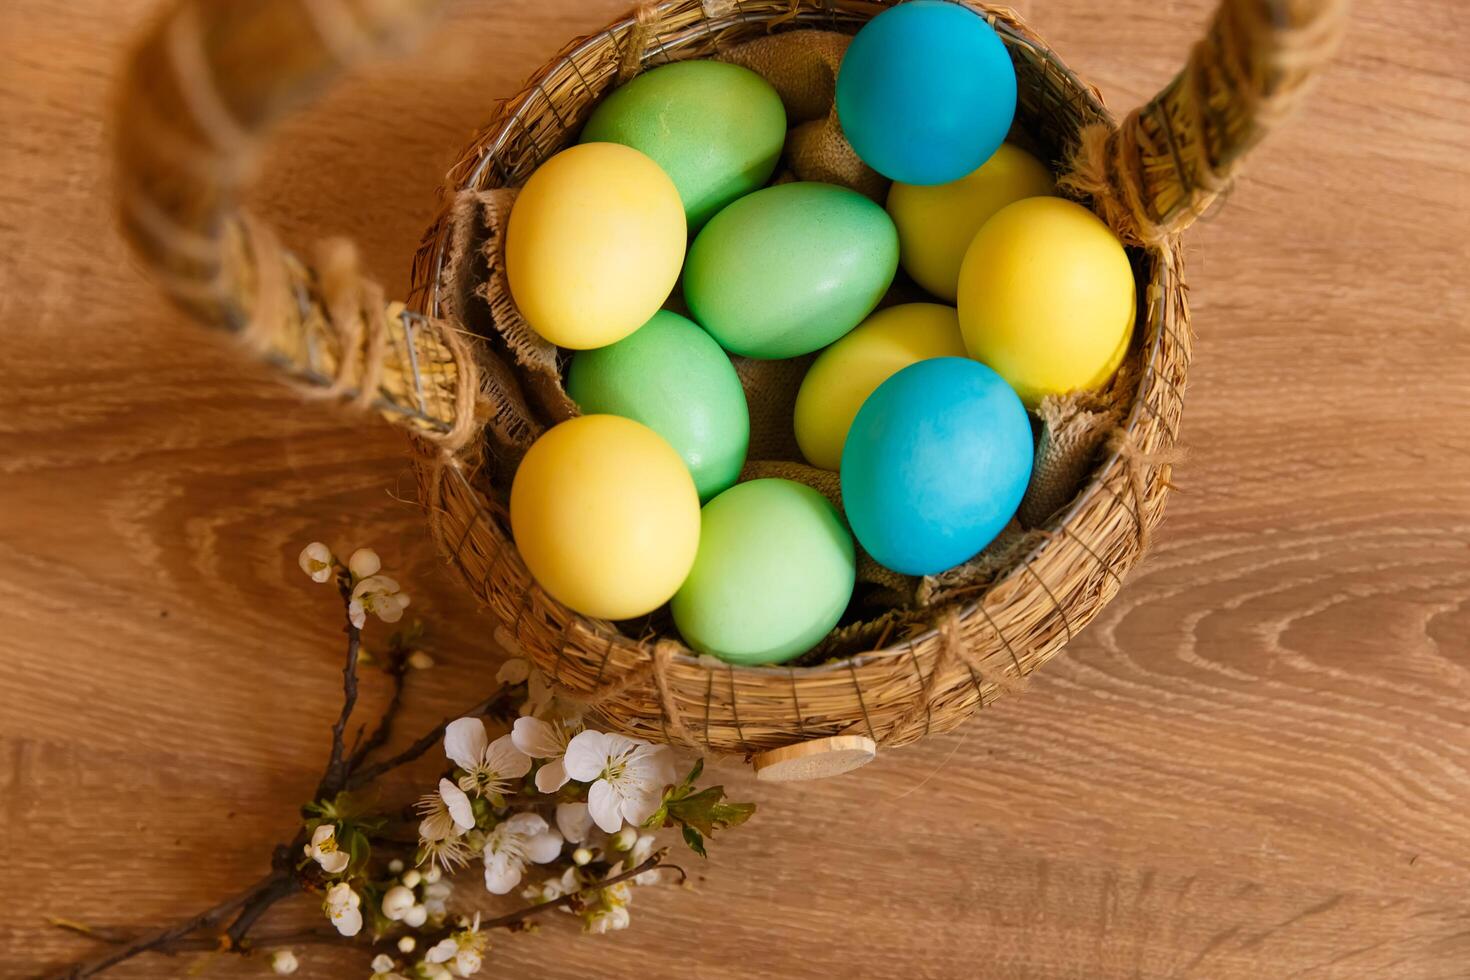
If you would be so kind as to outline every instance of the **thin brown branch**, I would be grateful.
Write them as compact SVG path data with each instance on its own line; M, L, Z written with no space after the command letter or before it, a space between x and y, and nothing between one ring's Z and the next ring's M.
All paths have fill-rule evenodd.
M401 651L395 650L388 669L393 686L389 701L372 733L351 752L347 766L349 774L357 769L372 752L386 743L391 735L393 723L401 704L405 686L407 670L406 658Z
M358 690L357 664L361 641L361 631L352 623L350 611L352 584L350 576L339 571L338 580L339 591L342 597L346 619L344 630L348 638L347 648L343 671L343 703L337 719L333 725L331 749L326 767L314 795L314 799L321 800L333 796L346 786L349 773L345 753L344 734L357 700Z
M418 759L441 740L448 725L460 717L477 717L485 713L507 688L503 683L487 697L466 711L444 718L433 728L397 755L357 770L349 776L344 788L355 788L378 778L387 772Z
M190 951L219 951L245 953L252 950L297 945L360 945L362 940L342 936L333 929L317 927L260 934L248 944L226 944L213 937L183 935L145 950L165 954ZM665 869L677 872L681 883L687 876L683 868L666 862L667 849L660 849L639 865L615 876L601 880L555 900L527 906L502 916L481 920L480 929L510 928L541 914L585 900L606 888L633 878L650 870ZM57 926L105 943L120 944L131 941L124 930L114 927L87 927L76 923L56 922ZM457 930L457 926L446 926L439 930L417 934L421 945L427 947ZM386 935L378 942L389 943L396 940L396 935ZM57 977L73 977L68 973Z
M104 927L93 931L68 922L61 927L114 944L117 948L97 957L74 964L51 976L51 980L82 980L100 973L123 961L149 951L167 951L175 941L195 931L213 924L277 886L282 879L280 871L275 871L246 890L194 915L152 932L129 939L123 939L118 929ZM217 939L209 948L218 948Z

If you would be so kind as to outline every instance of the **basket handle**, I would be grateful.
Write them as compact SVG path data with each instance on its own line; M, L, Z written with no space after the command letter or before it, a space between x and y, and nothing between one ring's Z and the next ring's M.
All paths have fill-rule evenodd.
M349 65L413 37L440 0L253 0L249 3L179 0L141 37L127 66L119 101L115 143L121 223L129 243L175 301L201 321L226 328L311 395L345 400L378 413L450 453L470 441L486 411L470 342L446 323L413 314L358 272L355 249L341 239L322 244L311 267L282 249L271 230L238 208L239 193L257 169L265 134L276 121L314 96Z
M1335 51L1346 24L1347 0L1221 0L1204 38L1194 46L1183 70L1151 101L1130 113L1115 131L1101 124L1084 128L1062 184L1093 198L1110 224L1128 240L1157 245L1175 237L1204 214L1228 189L1248 152L1297 105L1313 77Z

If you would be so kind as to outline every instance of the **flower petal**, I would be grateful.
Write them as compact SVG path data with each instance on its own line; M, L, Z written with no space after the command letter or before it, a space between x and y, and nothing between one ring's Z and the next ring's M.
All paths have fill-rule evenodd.
M503 778L518 778L525 775L532 767L532 759L515 746L511 733L500 737L490 744L484 754L484 765Z
M560 804L556 807L555 818L558 829L565 839L574 843L584 842L593 824L587 804L578 802Z
M530 837L526 844L526 855L533 863L544 864L555 860L562 854L563 840L559 833L549 830Z
M333 840L335 837L335 825L331 823L322 823L313 832L311 839L311 843L313 847L320 848L322 844L328 840Z
M348 561L348 566L353 575L359 579L368 578L378 573L381 569L381 560L375 551L370 548L360 548L353 552Z
M428 950L425 956L425 961L431 963L441 963L450 960L458 954L458 944L453 938L445 938Z
M606 833L616 833L622 826L621 800L615 789L605 780L598 780L591 785L588 796L588 811L595 823Z
M366 611L362 603L358 599L354 599L349 603L348 612L349 620L355 628L360 630L364 627L366 619Z
M383 601L375 604L374 610L381 620L386 623L395 623L402 619L404 603L400 604L391 600L397 597L390 597L389 601Z
M538 791L544 794L551 794L556 792L569 781L569 777L562 758L553 758L542 766L537 772L535 779L535 784Z
M349 853L339 850L318 855L316 859L321 868L329 875L339 874L347 868L351 859Z
M472 829L475 825L475 819L470 801L465 792L452 782L441 778L439 785L439 792L445 803L446 807L456 826L464 830Z
M493 894L501 895L510 893L520 882L523 874L523 865L521 861L503 853L491 855L487 852L485 867L485 880L487 890Z
M518 684L526 681L529 675L530 667L526 660L514 657L505 661L498 670L496 677L498 683L510 685Z
M529 812L519 812L507 819L503 825L507 833L527 837L547 832L548 825L544 818L538 814Z
M537 718L527 716L516 719L512 731L512 739L516 748L535 759L545 759L560 756L564 750L564 745L556 726Z
M446 726L444 742L447 757L462 769L473 769L480 764L484 751L488 744L488 736L483 723L479 718L468 717L455 720Z
M609 756L609 735L592 730L586 730L573 737L568 744L564 757L564 763L569 776L573 779L586 782L598 779L607 765Z

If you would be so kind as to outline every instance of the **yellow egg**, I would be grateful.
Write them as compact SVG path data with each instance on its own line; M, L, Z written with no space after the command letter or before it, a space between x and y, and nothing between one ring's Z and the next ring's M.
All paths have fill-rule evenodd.
M1135 284L1128 257L1114 233L1087 208L1057 197L1034 197L1006 206L984 224L967 250L960 275L958 314L968 354L991 367L1009 382L1029 408L1035 408L1045 395L1100 388L1108 381L1121 362L1130 341L1136 308Z
M908 365L934 357L967 357L955 308L929 303L912 303L881 309L821 353L805 375L794 406L795 435L802 453L813 466L838 471L849 428L861 405L880 384Z
M572 349L590 349L610 345L635 331L661 307L676 283L684 257L687 238L683 204L672 180L647 156L626 146L609 143L587 143L566 149L547 160L532 175L515 199L505 235L506 276L516 304L529 326L549 342Z
M946 184L922 186L893 182L887 200L887 210L897 226L900 242L900 262L905 271L923 288L936 297L955 302L961 265L968 245L985 221L1006 205L1027 197L1050 195L1055 191L1052 176L1044 164L1021 148L1003 143L987 162L967 176Z
M552 596L578 613L603 619L625 619L649 613L670 599L689 573L697 551L700 528L700 504L693 480L681 456L650 428L629 419L608 415L589 415L568 420L547 431L532 446L516 471L509 504L514 542L533 577Z

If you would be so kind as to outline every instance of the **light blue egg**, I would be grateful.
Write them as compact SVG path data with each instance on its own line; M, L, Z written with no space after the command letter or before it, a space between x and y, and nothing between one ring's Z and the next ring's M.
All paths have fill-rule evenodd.
M907 184L932 185L958 180L980 167L1004 141L1015 113L1017 90L1014 68L1002 40L978 13L946 0L916 0L896 6L874 18L856 34L842 61L836 86L836 105L842 130L861 159L884 176Z
M841 460L841 491L846 516L857 540L878 563L910 576L934 574L964 562L982 550L1011 520L1027 487L1033 463L1032 429L1020 398L993 369L967 358L947 357L920 361L891 376L866 399L851 425Z

